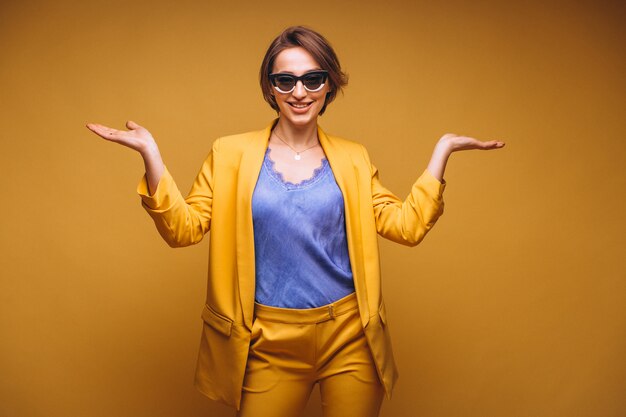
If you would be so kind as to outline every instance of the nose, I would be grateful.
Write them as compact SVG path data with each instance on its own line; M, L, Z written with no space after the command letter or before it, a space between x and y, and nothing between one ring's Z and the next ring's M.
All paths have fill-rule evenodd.
M293 96L298 99L303 98L307 95L307 92L301 80L298 80L294 89L292 93Z

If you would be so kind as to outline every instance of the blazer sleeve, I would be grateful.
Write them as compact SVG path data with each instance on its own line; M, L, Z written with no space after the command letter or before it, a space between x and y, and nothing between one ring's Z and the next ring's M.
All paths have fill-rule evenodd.
M142 205L153 220L159 233L170 247L181 247L199 243L210 229L212 209L214 182L214 158L217 147L217 140L211 149L194 181L188 196L184 198L166 166L153 195L149 195L148 183L145 174L137 186L137 192L141 198Z
M371 172L371 184L372 200L377 232L382 236L392 241L409 246L414 246L420 243L443 213L444 206L443 195L446 184L445 180L441 183L426 169L412 186L411 191L404 201L400 199L381 184L377 168L370 162Z

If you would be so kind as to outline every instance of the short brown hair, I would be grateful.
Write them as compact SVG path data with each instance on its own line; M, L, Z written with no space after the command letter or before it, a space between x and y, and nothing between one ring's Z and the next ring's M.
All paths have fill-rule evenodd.
M277 37L273 41L270 45L261 64L260 73L260 83L264 99L269 103L272 108L278 112L279 108L273 95L273 88L269 79L276 57L283 50L294 47L301 47L307 51L324 70L328 71L329 75L328 79L330 90L327 94L324 105L319 114L322 115L327 107L335 98L338 91L343 91L343 87L347 85L348 77L341 69L339 61L335 52L328 41L319 33L309 28L302 26L293 26L287 28Z

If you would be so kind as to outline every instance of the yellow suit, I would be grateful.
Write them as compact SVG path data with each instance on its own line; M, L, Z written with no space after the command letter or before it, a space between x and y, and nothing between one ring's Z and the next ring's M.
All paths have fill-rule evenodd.
M166 168L154 194L149 196L145 175L137 187L143 206L153 219L160 234L171 247L180 247L198 243L211 230L207 295L202 316L204 323L196 374L196 387L210 398L239 408L253 320L255 287L255 261L251 199L275 120L263 130L220 138L215 141L187 197L183 197ZM443 212L443 193L445 186L425 170L413 186L404 203L380 184L377 170L371 163L364 147L360 144L325 134L318 126L318 138L344 197L346 227L348 248L362 325L381 380L389 397L398 375L392 352L381 288L377 234L396 242L412 246L418 244Z

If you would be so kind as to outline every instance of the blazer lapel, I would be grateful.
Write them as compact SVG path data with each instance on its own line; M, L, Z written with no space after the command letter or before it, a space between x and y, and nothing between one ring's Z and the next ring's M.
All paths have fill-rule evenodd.
M360 207L359 203L361 199L356 170L350 154L340 143L324 133L318 125L318 137L332 170L337 183L343 194L346 224L346 235L355 288L357 296L362 323L365 327L369 321L369 309L365 276L363 268L364 263L361 245L362 240L361 235Z
M251 203L253 193L264 158L271 130L279 119L275 119L267 128L251 135L250 141L243 152L239 167L237 187L236 232L237 260L237 265L240 295L244 323L251 331L254 313L255 281L255 268L254 235Z

